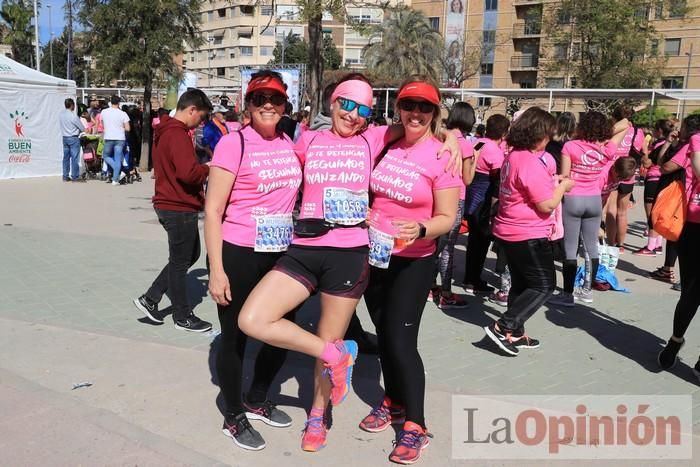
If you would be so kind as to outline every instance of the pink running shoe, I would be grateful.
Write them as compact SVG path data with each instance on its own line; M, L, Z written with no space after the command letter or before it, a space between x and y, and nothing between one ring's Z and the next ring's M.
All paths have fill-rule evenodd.
M302 439L302 450L309 452L316 452L324 448L326 444L327 429L322 416L317 417L309 417L305 424Z
M433 436L420 426L412 422L405 422L403 429L399 434L398 438L395 442L395 446L388 459L395 463L407 465L412 464L418 461L423 451L429 444L429 437Z
M373 433L377 433L383 431L393 424L403 424L405 421L405 409L393 407L391 405L390 399L385 396L381 404L375 408L360 422L359 426L362 430Z
M353 367L357 356L358 351L357 342L350 340L339 340L335 342L336 347L340 350L341 356L335 364L331 364L325 363L326 370L324 371L329 377L331 384L331 394L330 396L332 405L336 406L343 402L347 396L351 384Z

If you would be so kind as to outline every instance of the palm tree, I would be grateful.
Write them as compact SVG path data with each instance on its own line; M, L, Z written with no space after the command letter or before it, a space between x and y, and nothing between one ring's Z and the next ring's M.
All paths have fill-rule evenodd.
M370 40L364 51L365 62L368 69L382 76L390 77L399 82L413 74L427 75L439 82L442 73L441 58L444 54L444 48L442 39L439 33L431 28L425 16L421 12L408 8L401 8L392 11L382 24L374 26L371 30Z
M3 42L11 46L14 60L29 66L33 66L33 61L32 46L34 38L34 27L31 23L33 15L32 5L28 1L22 0L5 0L2 4L0 11L0 19L5 26L5 33L3 38Z

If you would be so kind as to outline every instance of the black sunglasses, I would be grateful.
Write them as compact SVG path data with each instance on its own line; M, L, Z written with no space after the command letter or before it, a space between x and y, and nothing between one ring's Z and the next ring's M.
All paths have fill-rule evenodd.
M250 102L257 107L260 107L264 105L269 102L276 106L282 105L287 102L287 98L282 95L283 94L276 93L268 95L261 93L252 93L249 99Z
M431 103L423 101L405 100L401 100L398 105L401 110L409 112L414 111L418 106L419 112L424 113L432 113L436 107Z

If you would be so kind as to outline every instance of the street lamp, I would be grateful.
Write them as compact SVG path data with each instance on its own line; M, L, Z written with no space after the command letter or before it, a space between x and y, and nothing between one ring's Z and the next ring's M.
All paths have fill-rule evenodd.
M688 57L686 75L684 85L684 89L689 89L689 82L691 67L691 63L693 51L693 43L691 41L689 52L684 53ZM682 120L685 116L686 100L684 95L681 114L681 118Z
M39 23L38 19L37 0L34 0L33 5L34 14L35 28L35 44L36 66L36 70L40 71L40 54L39 31Z
M207 35L207 40L209 44L209 49L207 52L208 64L207 85L209 88L211 85L211 67L212 49L211 51L212 44L214 40L214 37L210 35Z
M52 27L52 7L51 5L47 5L47 7L49 11L49 18L50 40L49 44L50 54L50 73L53 77L54 73L53 50L53 43L54 35Z
M90 67L91 62L93 57L89 56L83 56L83 60L85 61L86 65L85 69L84 70L84 88L88 88L88 70Z

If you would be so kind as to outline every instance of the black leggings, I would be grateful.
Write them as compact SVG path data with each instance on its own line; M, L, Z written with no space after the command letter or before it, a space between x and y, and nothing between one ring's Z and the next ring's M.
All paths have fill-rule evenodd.
M226 404L226 416L234 416L244 412L242 396L242 369L247 337L238 327L238 317L241 309L249 294L266 273L270 271L281 254L267 253L257 253L251 248L237 246L224 241L222 255L224 269L229 279L232 299L227 306L217 305L219 321L221 326L221 345L216 358L216 368L220 389ZM253 380L247 399L251 402L263 402L267 397L268 390L274 378L282 366L286 357L287 350L264 344L256 359ZM293 321L296 309L284 317Z
M481 274L484 268L485 261L491 241L491 238L485 235L479 226L479 220L476 214L466 216L469 228L469 233L466 252L464 284L478 285L481 281Z
M364 294L368 310L377 331L380 360L385 384L385 394L395 403L406 408L406 420L425 427L424 410L425 386L425 376L423 363L417 348L417 343L420 323L429 290L434 278L434 256L422 258L409 258L393 256L388 269L379 269L371 266L369 285Z
M700 223L686 223L678 242L678 253L681 284L681 294L674 313L673 335L677 337L683 337L688 328L700 305L700 241Z
M511 275L511 288L509 294L507 311L498 321L499 327L512 332L515 336L524 333L524 324L550 297L556 286L556 282L553 253L551 242L547 239L534 239L517 242L499 241L505 251Z
M678 258L678 242L669 240L668 239L666 243L665 258L664 266L668 269L672 269L675 265L676 261Z

